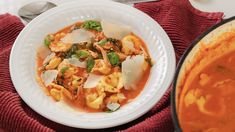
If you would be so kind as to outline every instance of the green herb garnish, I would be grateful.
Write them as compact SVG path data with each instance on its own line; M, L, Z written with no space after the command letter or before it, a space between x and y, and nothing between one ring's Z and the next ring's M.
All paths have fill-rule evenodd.
M89 52L85 50L79 50L75 52L77 53L76 54L79 59L84 59L88 57L89 56Z
M83 28L93 30L100 31L98 32L102 31L101 23L97 21L92 20L88 20L86 21L82 24L82 26Z
M50 36L49 35L45 37L44 41L44 45L48 47L49 47L51 43Z
M65 72L65 71L69 69L69 67L65 66L66 67L62 67L60 71L62 75L63 76Z
M109 60L111 64L111 65L115 66L119 64L119 57L115 52L111 52L107 54Z
M116 46L119 50L121 49L121 45L119 44L119 40L112 38L107 38L107 41L111 43Z
M108 39L103 39L99 41L98 44L102 46L109 41L106 40Z
M115 44L119 41L118 40L113 38L107 38L107 41L112 43Z
M91 72L91 71L94 66L95 62L93 58L89 57L87 60L87 71L90 72Z
M73 56L72 55L76 54L76 52L78 49L77 45L75 44L73 45L72 46L67 52L66 52L61 55L65 58L69 58Z

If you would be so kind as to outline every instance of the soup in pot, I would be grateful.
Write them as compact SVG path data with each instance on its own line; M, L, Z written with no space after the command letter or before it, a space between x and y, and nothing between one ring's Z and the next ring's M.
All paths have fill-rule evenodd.
M189 67L191 67L187 72L183 81L181 85L179 85L181 89L178 108L177 110L181 128L185 132L235 132L235 67L235 37L234 33L227 33L222 40L217 42L218 44L209 48L205 48L201 50L195 58L194 63Z

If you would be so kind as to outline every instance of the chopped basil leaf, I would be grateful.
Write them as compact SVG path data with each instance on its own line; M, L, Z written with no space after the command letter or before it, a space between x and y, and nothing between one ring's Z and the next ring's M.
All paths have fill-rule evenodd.
M89 57L87 60L87 71L90 72L91 72L91 71L94 66L95 62L93 58Z
M62 75L63 76L65 72L65 71L69 69L70 68L66 66L64 67L60 70L60 71Z
M98 44L102 46L107 42L108 42L107 39L103 39L99 41Z
M65 58L71 58L72 56L72 55L76 54L76 52L78 49L77 45L75 44L73 45L72 46L67 52L66 52L61 55Z
M112 43L115 44L119 41L118 40L113 38L107 38L107 41Z
M80 59L84 59L88 57L89 56L89 52L85 50L78 50L77 52L76 50L77 57Z
M119 64L119 57L115 52L111 52L107 54L109 60L111 64L111 65L115 66Z
M119 40L112 38L107 38L107 41L111 43L116 46L120 51L121 48L121 44L120 46Z
M44 40L44 45L48 47L49 47L49 46L51 43L50 37L48 35Z
M88 29L99 31L99 32L102 31L101 23L97 21L92 20L88 20L86 21L82 24L82 26L83 28Z

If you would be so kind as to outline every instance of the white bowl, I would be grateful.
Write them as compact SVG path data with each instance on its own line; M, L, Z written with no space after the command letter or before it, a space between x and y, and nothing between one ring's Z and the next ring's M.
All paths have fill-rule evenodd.
M26 26L17 38L12 49L10 59L10 72L13 83L17 91L23 100L34 110L41 115L53 121L72 127L94 129L111 127L123 124L133 120L144 114L158 102L169 86L172 80L175 68L175 54L171 42L166 34L159 24L142 12L130 6L109 1L105 1L101 2L97 1L78 1L74 2L68 3L50 10L44 13L35 19ZM38 46L42 45L44 36L49 33L53 33L66 26L78 21L86 20L89 19L104 19L114 21L131 26L133 28L133 32L142 38L147 45L151 56L155 63L151 70L150 76L143 90L139 96L131 102L127 104L117 111L112 113L88 113L76 111L61 106L61 103L57 103L44 93L42 89L38 84L35 78L36 74L36 50Z

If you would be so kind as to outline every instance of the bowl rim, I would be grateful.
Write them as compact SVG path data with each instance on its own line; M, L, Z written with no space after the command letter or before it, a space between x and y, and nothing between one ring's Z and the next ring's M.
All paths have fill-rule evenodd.
M193 41L185 51L181 57L177 65L173 81L173 88L171 94L171 110L172 118L175 129L176 132L182 132L182 129L181 129L178 117L176 110L176 99L175 101L176 95L176 87L179 73L180 73L182 65L184 64L185 60L186 59L188 55L192 50L198 43L201 40L209 34L214 30L223 25L234 20L235 20L235 16L232 16L232 17L225 19L211 27L205 31L203 33L193 40Z
M165 39L164 43L168 44L164 47L166 51L168 50L171 52L169 53L166 52L168 58L167 61L170 65L174 65L170 67L165 74L165 76L169 76L163 80L162 89L166 88L165 89L163 93L157 93L159 94L159 98L158 100L156 99L151 102L145 104L148 105L140 111L142 112L138 115L135 114L133 117L125 119L125 121L121 122L116 122L111 124L100 126L87 127L87 126L69 124L61 121L56 120L54 117L48 116L42 112L36 109L36 107L32 107L33 105L27 101L25 101L26 99L23 95L22 96L17 88L16 89L17 93L18 93L23 101L38 114L48 119L57 123L76 128L95 129L108 128L124 124L136 119L143 115L147 112L158 102L165 92L166 90L170 85L173 79L175 69L175 54L172 43L169 38L165 31L163 29L158 22L155 21L149 16L145 13L135 8L128 5L106 0L102 1L107 4L111 4L112 3L116 5L121 5L126 8L128 7L129 9L133 10L133 9L141 15L147 17L145 18L149 18L150 22L154 22L157 27L159 27L160 33L162 38ZM11 79L15 87L18 84L16 79L17 78L13 76L14 70L12 70L13 68L13 62L15 57L13 55L14 50L16 50L16 42L21 39L19 38L22 36L21 33L27 30L27 26L32 24L41 17L49 13L45 12L47 13L43 14L36 18L23 29L17 38L13 46L10 54L10 58L9 63ZM59 8L65 7L67 5L79 3L86 2L86 4L93 3L99 3L100 5L99 1L90 2L83 0L79 0L81 1L75 1L66 3L60 6L54 8L49 11L50 13L55 10ZM164 34L161 33L162 32L164 32Z

